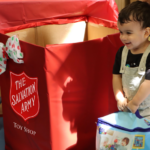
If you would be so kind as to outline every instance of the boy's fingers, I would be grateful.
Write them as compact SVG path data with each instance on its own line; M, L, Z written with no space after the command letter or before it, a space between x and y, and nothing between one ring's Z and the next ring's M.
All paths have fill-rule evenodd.
M124 105L125 108L127 105L127 101Z
M121 112L124 108L120 106L119 108L118 106L118 108Z

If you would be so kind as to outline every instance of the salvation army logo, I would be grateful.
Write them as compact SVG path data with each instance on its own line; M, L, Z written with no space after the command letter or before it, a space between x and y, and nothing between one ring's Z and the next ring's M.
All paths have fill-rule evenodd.
M36 78L31 78L27 76L24 72L20 74L15 74L11 72L10 73L10 102L11 106L15 113L16 113L20 116L26 121L27 119L36 117L38 115L40 107L38 92L38 79Z

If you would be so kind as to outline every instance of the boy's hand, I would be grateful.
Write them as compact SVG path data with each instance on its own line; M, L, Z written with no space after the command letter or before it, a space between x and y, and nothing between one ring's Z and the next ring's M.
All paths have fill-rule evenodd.
M125 97L124 99L118 100L117 101L117 106L120 111L123 111L127 105L127 99Z
M139 105L135 103L131 100L127 105L128 109L133 113L135 113L137 110L139 106Z

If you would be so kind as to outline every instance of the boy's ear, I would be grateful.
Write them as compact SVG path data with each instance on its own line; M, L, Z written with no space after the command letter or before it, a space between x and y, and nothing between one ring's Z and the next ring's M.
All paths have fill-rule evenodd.
M149 37L150 33L150 27L147 27L145 30L145 36L146 38Z

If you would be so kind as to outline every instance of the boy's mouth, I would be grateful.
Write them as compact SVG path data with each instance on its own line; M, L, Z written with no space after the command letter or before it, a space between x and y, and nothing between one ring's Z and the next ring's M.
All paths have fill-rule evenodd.
M125 43L126 46L128 46L132 43L130 41L129 43Z

